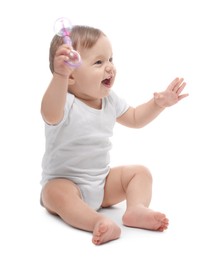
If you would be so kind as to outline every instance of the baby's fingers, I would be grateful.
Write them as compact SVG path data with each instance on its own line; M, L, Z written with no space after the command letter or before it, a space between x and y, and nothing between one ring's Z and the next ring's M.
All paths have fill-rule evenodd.
M182 92L186 85L186 83L184 82L178 87L176 87L175 91L178 95Z
M70 47L67 45L61 45L57 50L55 54L55 57L62 56L67 56L68 57L71 51Z
M175 78L170 84L167 89L167 90L175 92L177 92L180 87L184 82L184 79L182 78Z
M176 84L179 83L180 79L179 78L175 78L169 85L167 89L168 90L173 91L174 87L178 85Z
M188 96L189 94L186 93L186 94L179 95L178 97L178 101L179 101L184 98Z

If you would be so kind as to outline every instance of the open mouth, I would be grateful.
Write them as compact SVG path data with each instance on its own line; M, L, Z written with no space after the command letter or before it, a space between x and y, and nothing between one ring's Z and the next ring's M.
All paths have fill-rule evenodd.
M108 79L104 79L102 82L102 84L106 87L110 88L111 86L111 79L113 78L106 78Z

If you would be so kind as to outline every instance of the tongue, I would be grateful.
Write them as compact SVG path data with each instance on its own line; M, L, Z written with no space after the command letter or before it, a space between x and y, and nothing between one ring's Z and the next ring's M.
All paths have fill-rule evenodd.
M109 80L108 79L104 79L106 80L103 80L103 83L107 85L109 84Z

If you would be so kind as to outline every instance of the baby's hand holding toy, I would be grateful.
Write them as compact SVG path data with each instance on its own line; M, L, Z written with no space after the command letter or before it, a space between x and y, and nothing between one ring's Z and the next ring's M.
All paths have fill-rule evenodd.
M54 26L55 33L59 36L63 38L64 43L70 45L68 46L72 46L72 42L70 36L72 26L70 21L66 18L62 17L62 18L57 19ZM69 55L69 61L66 62L68 65L75 68L80 66L82 61L81 60L80 54L76 51L72 49Z

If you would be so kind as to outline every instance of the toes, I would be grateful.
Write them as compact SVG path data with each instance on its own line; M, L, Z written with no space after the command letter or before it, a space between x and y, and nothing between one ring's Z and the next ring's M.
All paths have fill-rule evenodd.
M99 238L94 237L92 240L93 244L98 245L100 244L100 238L98 237Z
M98 223L95 228L93 234L92 242L96 245L99 245L105 243L109 241L114 240L120 237L121 230L120 229L117 225L110 221L105 220L104 223Z
M102 239L102 235L107 232L108 227L102 224L99 224L96 231L94 232L92 242L97 245L101 244L103 242Z
M158 227L157 231L161 231L161 232L167 229L168 228L169 220L167 218L163 218L165 219L161 220L161 224L159 228Z
M155 228L156 231L160 231L161 232L167 229L168 227L169 221L164 214L158 212L155 216L155 220L157 221L157 228Z

